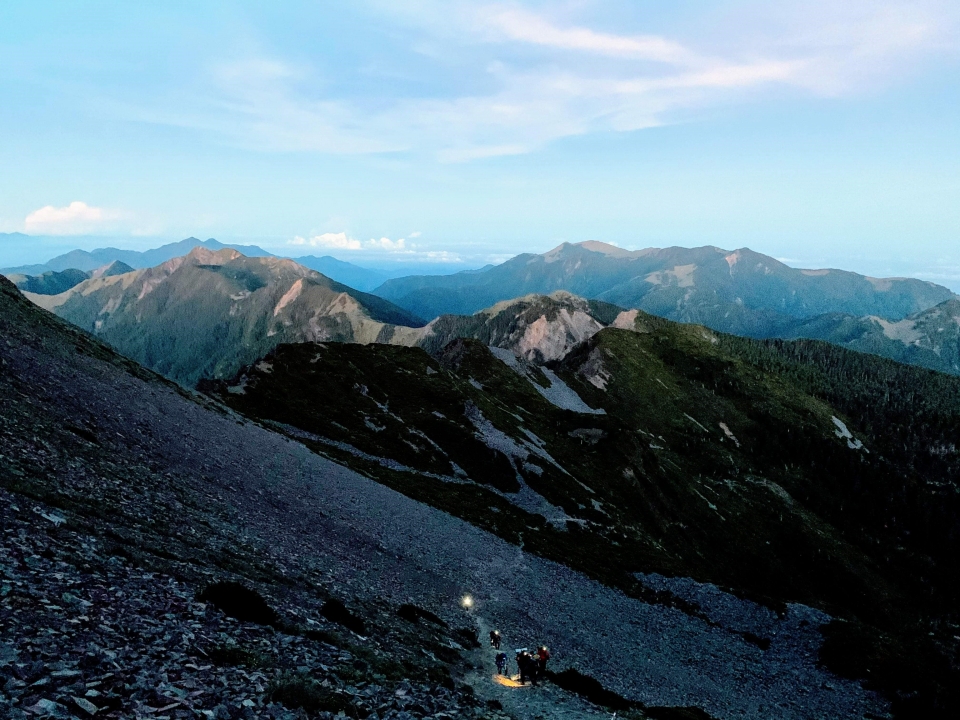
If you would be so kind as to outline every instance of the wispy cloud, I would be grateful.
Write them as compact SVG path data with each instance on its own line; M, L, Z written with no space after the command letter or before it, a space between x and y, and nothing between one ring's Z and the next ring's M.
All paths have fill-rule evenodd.
M432 88L429 67L419 66L424 76L373 95L334 89L309 62L262 56L212 63L198 82L195 98L166 99L163 108L127 108L141 118L212 131L238 144L261 150L341 153L426 152L448 163L527 153L561 138L596 132L636 130L671 123L679 114L730 102L752 102L774 87L814 95L840 95L882 85L931 53L954 52L960 24L960 7L940 0L917 0L911 3L857 0L841 3L816 0L797 6L746 5L709 36L685 38L639 32L619 33L592 26L589 18L569 15L569 5L535 12L519 3L480 5L462 2L422 0L382 11L403 14L411 52L428 45L434 51L418 56L439 65L447 58L459 58L468 69L459 90Z
M576 26L562 27L533 12L517 7L494 7L480 8L476 14L481 26L501 35L503 39L529 43L554 48L587 52L624 58L648 60L667 63L690 63L694 58L691 52L678 42L654 35L629 36L598 32L586 27Z

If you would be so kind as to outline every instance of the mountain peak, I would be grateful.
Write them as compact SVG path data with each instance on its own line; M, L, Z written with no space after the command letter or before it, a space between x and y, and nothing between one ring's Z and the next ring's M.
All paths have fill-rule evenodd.
M116 260L93 270L90 275L90 278L110 277L136 271L132 267L122 261Z
M575 245L587 250L615 257L626 257L634 255L636 253L605 242L591 240L578 243Z
M209 265L222 265L233 260L244 257L239 251L231 248L226 248L218 250L211 250L202 246L197 246L190 251L186 257L188 261L198 264Z
M630 257L637 253L600 241L591 240L577 243L564 242L552 249L542 254L542 256L546 262L552 262L570 253L581 249L613 257Z

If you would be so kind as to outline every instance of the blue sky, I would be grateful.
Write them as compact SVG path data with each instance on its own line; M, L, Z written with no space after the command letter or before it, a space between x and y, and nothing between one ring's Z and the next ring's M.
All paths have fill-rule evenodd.
M0 232L27 232L44 240L0 241L0 265L43 260L63 248L107 244L144 248L191 235L259 244L285 254L329 254L364 265L429 262L455 270L570 241L603 240L631 248L671 245L747 246L802 266L836 266L877 274L912 274L960 286L960 3L951 0L764 2L574 0L544 3L376 0L349 2L47 2L7 0L0 10Z

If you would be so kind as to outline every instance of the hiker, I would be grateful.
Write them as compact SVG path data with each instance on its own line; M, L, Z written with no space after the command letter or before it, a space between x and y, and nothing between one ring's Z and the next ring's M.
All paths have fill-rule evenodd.
M538 648L537 655L538 675L543 676L545 673L547 663L551 656L548 648L544 644Z
M491 630L489 634L490 642L492 647L496 650L500 650L501 644L501 636L498 630Z
M501 651L496 656L496 664L499 675L506 675L507 655Z
M517 649L515 660L518 668L519 676L519 681L522 685L526 682L527 674L527 661L526 663L527 653L526 649Z
M525 649L518 653L517 660L520 676L519 682L524 685L528 679L536 686L537 684L537 666L533 656Z

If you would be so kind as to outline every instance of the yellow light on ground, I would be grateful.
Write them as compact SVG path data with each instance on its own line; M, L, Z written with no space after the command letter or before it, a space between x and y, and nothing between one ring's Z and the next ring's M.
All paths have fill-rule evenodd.
M465 595L461 601L462 606L466 609L470 609L473 607L474 603L473 597L469 595Z
M512 688L516 688L527 687L523 685L517 680L511 677L500 675L494 675L494 681L499 684L503 686Z

